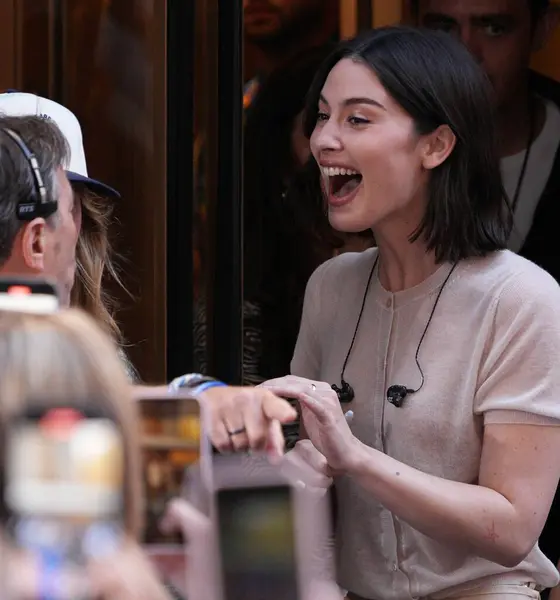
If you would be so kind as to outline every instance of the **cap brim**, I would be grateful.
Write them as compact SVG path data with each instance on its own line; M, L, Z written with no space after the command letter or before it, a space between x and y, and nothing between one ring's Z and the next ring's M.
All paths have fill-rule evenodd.
M83 183L94 192L100 195L115 198L120 198L120 194L113 188L103 183L98 181L71 171L66 171L69 182L79 182Z

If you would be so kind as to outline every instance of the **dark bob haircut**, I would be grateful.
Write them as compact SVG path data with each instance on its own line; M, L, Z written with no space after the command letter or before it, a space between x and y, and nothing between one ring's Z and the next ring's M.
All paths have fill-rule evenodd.
M429 197L426 213L410 241L423 238L429 251L434 251L437 262L456 261L489 253L506 247L512 223L511 214L502 182L497 149L490 85L485 75L462 44L446 33L407 27L387 27L371 31L353 40L341 43L320 68L309 93L305 119L305 134L311 136L317 120L319 96L330 71L341 59L352 59L371 68L387 92L413 118L418 135L426 135L443 125L448 125L457 137L455 147L446 161L432 171L429 181Z

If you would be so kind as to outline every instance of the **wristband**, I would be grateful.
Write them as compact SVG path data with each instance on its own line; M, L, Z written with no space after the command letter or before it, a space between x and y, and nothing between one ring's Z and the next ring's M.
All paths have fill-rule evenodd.
M198 390L202 385L210 383L214 384L225 385L214 378L196 373L191 373L176 378L172 380L168 387L169 393L174 393L180 390L187 390L191 391Z
M211 381L203 383L198 386L192 390L192 395L196 397L203 392L213 387L226 387L225 383L215 380L217 381Z
M39 598L42 600L53 600L59 597L60 587L59 581L61 569L63 565L63 559L54 551L45 550L41 553L40 562L39 585Z

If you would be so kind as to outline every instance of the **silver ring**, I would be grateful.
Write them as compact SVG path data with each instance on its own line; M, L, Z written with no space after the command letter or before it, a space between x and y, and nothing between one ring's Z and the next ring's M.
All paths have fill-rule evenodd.
M312 391L315 391L317 389L315 384L313 383L312 382L311 387Z
M246 432L246 428L245 427L241 427L232 431L229 431L227 432L229 437L231 438L232 437Z

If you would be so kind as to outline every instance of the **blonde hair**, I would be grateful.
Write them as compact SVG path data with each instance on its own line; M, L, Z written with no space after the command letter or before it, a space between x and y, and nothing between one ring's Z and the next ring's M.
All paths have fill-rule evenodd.
M40 315L0 312L0 412L5 418L21 410L23 405L30 400L48 403L54 400L79 407L84 400L98 402L115 420L123 433L125 456L125 521L128 532L135 537L140 534L142 523L142 495L138 433L139 421L135 403L130 392L130 387L113 343L88 315L78 310L71 309L50 315Z
M112 210L112 201L96 195L83 184L74 183L73 187L76 200L82 204L82 226L76 249L77 273L71 296L71 306L81 308L91 315L99 325L119 343L123 342L120 328L115 318L117 306L115 300L107 290L107 284L111 279L122 289L128 293L118 274L113 261L114 255L108 233Z

